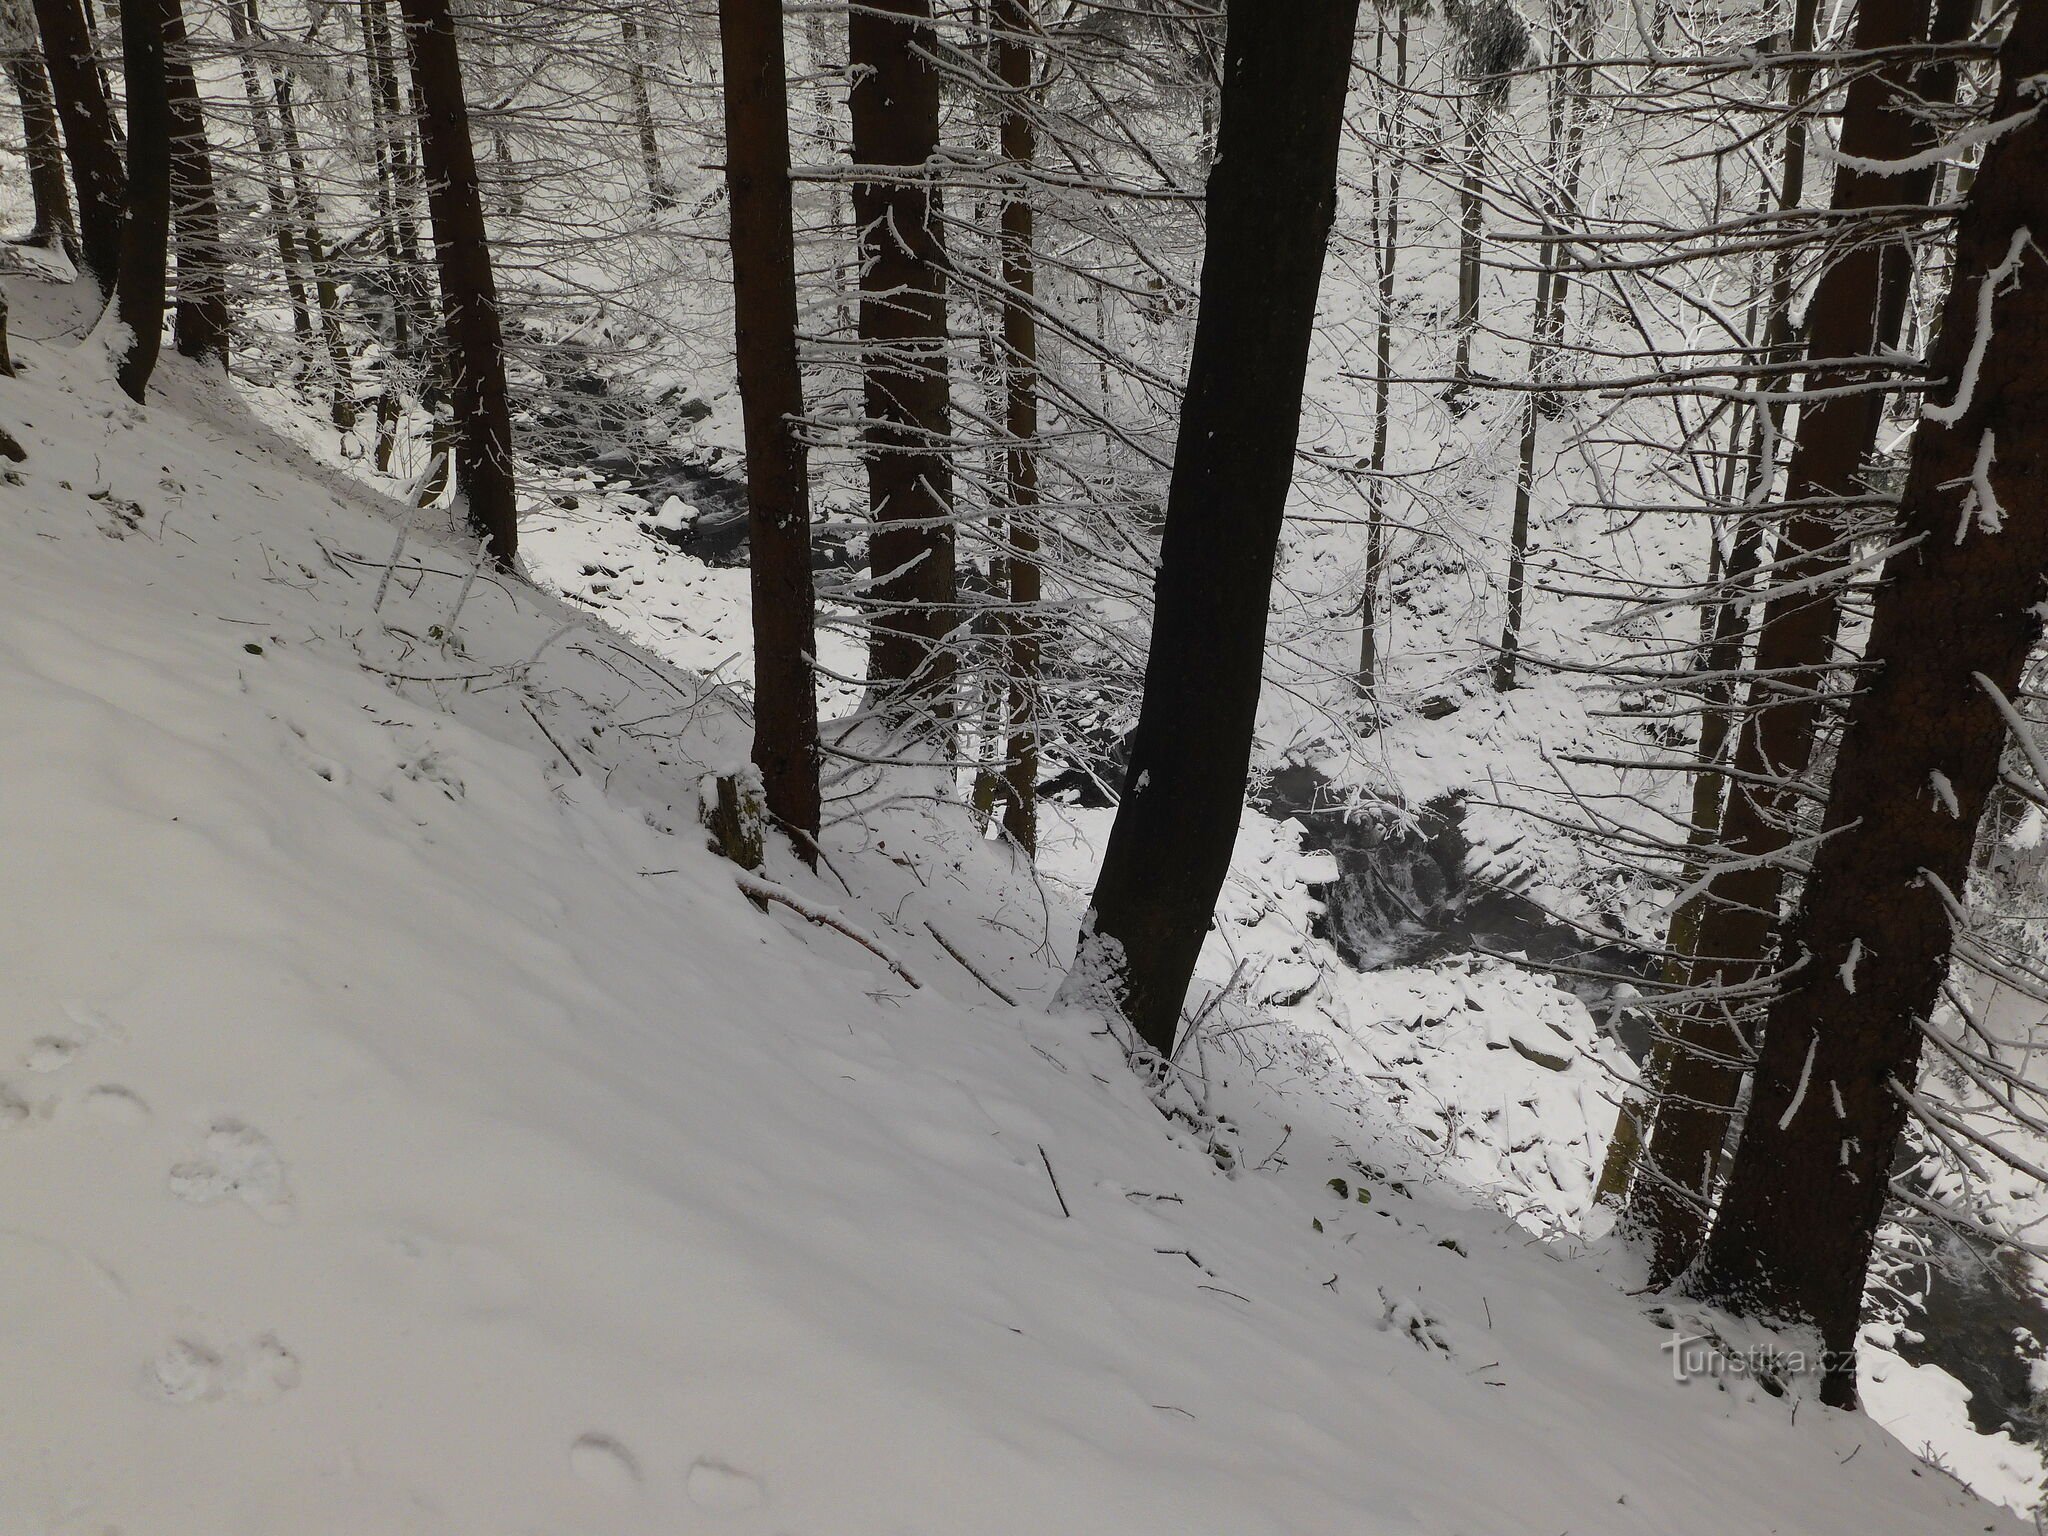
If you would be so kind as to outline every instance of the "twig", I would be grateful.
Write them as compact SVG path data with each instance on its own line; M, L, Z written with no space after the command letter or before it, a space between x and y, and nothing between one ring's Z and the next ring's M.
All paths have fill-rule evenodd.
M1071 1213L1060 1187L1045 1149L1040 1143L1038 1149L1064 1217L1071 1220Z

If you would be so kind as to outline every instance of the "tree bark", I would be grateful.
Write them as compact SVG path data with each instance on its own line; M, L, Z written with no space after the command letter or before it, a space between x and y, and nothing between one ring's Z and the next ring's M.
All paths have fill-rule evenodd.
M77 198L81 252L85 269L106 296L113 294L120 262L125 174L111 102L94 53L92 35L80 0L33 0L56 110L63 124L64 142Z
M1041 681L1040 603L1042 595L1038 517L1038 347L1035 317L1034 211L1020 174L1037 159L1036 129L1031 116L1036 25L1029 0L993 0L994 70L1004 89L998 149L1014 180L998 212L1003 292L1001 315L1004 357L1008 610L1005 616L1009 728L1004 770L1004 829L1027 854L1036 853Z
M140 404L159 355L165 305L170 220L171 122L165 47L170 0L125 0L120 14L128 116L126 197L113 311L123 331L117 342L116 377L123 391Z
M31 245L60 250L78 260L77 238L65 174L61 129L51 88L39 53L24 36L19 49L9 58L8 71L20 104L35 220L26 242Z
M474 531L488 539L492 559L509 569L517 553L517 518L513 452L501 319L449 0L402 0L438 269L457 434L458 489Z
M930 0L875 0L853 10L848 20L853 173L852 204L858 235L861 297L859 315L865 419L862 443L870 496L870 673L884 708L898 719L950 720L955 663L950 634L959 618L949 445L951 409L948 369L946 258L931 164L939 148L940 77L924 57L938 48Z
M646 65L642 52L639 27L633 17L626 15L620 18L621 41L629 95L639 151L651 209L658 212L675 207L675 195L662 170L659 145L648 86ZM786 100L786 84L782 90Z
M1743 1311L1816 1326L1833 1355L1822 1398L1849 1407L1855 1398L1853 1354L1866 1270L1920 1053L1920 1031L1946 974L1953 940L1945 899L1960 899L1980 814L1996 781L2008 730L1994 694L2016 695L2026 658L2043 637L2041 602L2048 565L2048 510L2036 491L2048 469L2048 260L2030 231L2048 229L2048 125L2032 114L2027 85L2048 70L2048 7L2020 6L2000 55L2001 82L1992 116L2019 124L1990 144L1959 221L1952 286L1932 364L1951 398L1922 410L1898 530L1912 544L1889 558L1874 604L1867 686L1850 703L1822 840L1783 951L1800 964L1800 984L1781 993L1767 1015L1751 1100L1716 1223L1699 1262L1694 1292Z
M762 775L767 810L795 835L799 856L814 864L820 823L820 748L814 673L815 617L805 448L796 426L802 412L783 21L780 0L722 0L719 7L738 373L746 441L755 680L754 761Z
M1375 232L1377 306L1373 430L1365 492L1367 519L1367 546L1360 604L1361 632L1356 687L1362 698L1372 702L1379 682L1380 660L1378 628L1379 594L1385 558L1384 476L1389 445L1396 276L1400 248L1403 157L1391 142L1400 118L1398 95L1407 88L1410 19L1405 8L1396 7L1394 21L1395 64L1391 87L1398 104L1393 110L1383 104L1378 114L1381 143L1375 154L1388 160L1384 183L1378 166L1374 167L1372 189L1377 215ZM1381 29L1382 46L1387 32L1383 22Z
M1713 1177L1754 1042L1745 1038L1737 1003L1722 1000L1765 979L1807 774L1823 716L1822 687L1834 663L1849 532L1842 503L1856 494L1881 421L1881 389L1823 398L1814 392L1883 377L1867 362L1897 326L1884 303L1904 303L1904 284L1884 285L1886 242L1866 236L1845 247L1822 273L1807 311L1809 373L1786 484L1789 507L1779 528L1772 580L1781 590L1765 604L1753 666L1756 672L1719 830L1724 854L1751 862L1727 865L1712 881L1698 922L1689 992L1718 994L1688 1005L1674 1021L1675 1045L1646 1153L1625 1208L1625 1224L1649 1243L1654 1280L1666 1284L1690 1262L1705 1230ZM1866 161L1899 161L1923 147L1925 125L1901 105L1953 85L1953 71L1897 63L1858 75L1848 88L1842 121L1842 154ZM1837 168L1832 206L1846 213L1925 201L1932 187L1932 170L1885 174L1844 163ZM1911 0L1862 0L1852 47L1862 51L1895 48L1927 37L1926 11Z
M171 196L177 260L177 294L174 325L175 346L182 356L227 366L229 321L222 228L202 110L192 66L190 45L179 0L161 0L165 8L166 74L172 134L170 144Z
M1207 232L1198 317L1170 486L1145 687L1124 788L1066 996L1118 1007L1146 1047L1170 1055L1187 988L1224 878L1240 820L1261 681L1272 575L1292 473L1310 336L1335 197L1336 162L1356 16L1356 0L1272 0L1254 12L1232 6L1228 16L1217 159L1207 187Z

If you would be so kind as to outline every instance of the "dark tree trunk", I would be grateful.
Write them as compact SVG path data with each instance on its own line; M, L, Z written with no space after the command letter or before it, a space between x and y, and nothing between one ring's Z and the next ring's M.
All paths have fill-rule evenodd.
M514 465L501 319L449 0L401 0L420 127L422 163L433 227L457 435L458 488L474 530L488 539L492 559L509 568L518 550Z
M1375 695L1379 679L1379 595L1385 559L1384 477L1389 441L1397 264L1400 252L1403 157L1391 147L1399 112L1382 105L1378 115L1382 147L1379 152L1387 161L1383 179L1379 165L1373 168L1372 191L1377 214L1375 239L1377 305L1373 423L1368 478L1364 488L1367 511L1367 545L1360 603L1361 633L1356 688L1376 711ZM1397 6L1393 20L1394 68L1390 88L1397 103L1407 87L1410 19L1406 10ZM1382 24L1378 45L1383 51L1387 30Z
M174 330L176 348L182 356L227 365L229 338L225 250L202 109L192 67L190 46L179 0L161 0L165 7L166 73L172 132L170 174L177 261L177 295Z
M126 184L127 190L113 310L124 331L117 344L116 375L122 390L141 403L159 354L165 306L169 232L172 125L167 80L165 43L170 0L126 0L120 13L128 116Z
M20 50L9 59L8 70L20 104L35 219L27 244L60 250L78 260L77 242L64 166L61 129L51 88L39 53L24 40Z
M1005 489L1008 502L1008 612L1006 616L1009 734L1004 767L1004 829L1028 853L1036 852L1036 800L1039 766L1041 569L1039 564L1037 435L1038 431L1037 338L1034 310L1034 214L1028 195L1020 186L1004 199L998 216L1004 295L1001 307L1005 372ZM1017 173L1033 164L1037 153L1035 129L1031 117L1035 23L1028 0L993 0L995 72L1005 88L999 145L1002 158Z
M1715 875L1699 917L1689 989L1751 989L1766 976L1772 941L1823 710L1821 689L1833 664L1840 623L1840 589L1853 521L1843 504L1864 490L1859 476L1874 447L1884 394L1877 388L1823 399L1816 391L1883 378L1882 369L1852 363L1872 356L1897 327L1884 303L1904 303L1904 284L1884 285L1887 245L1866 237L1839 251L1818 282L1807 312L1809 374L1785 490L1791 506L1779 528L1771 581L1783 589L1766 603L1755 654L1751 707L1737 739L1733 776L1718 832L1725 853L1744 859ZM1745 1039L1735 1004L1711 998L1683 1009L1674 1024L1677 1038L1643 1165L1629 1195L1625 1223L1649 1241L1654 1279L1667 1283L1689 1263L1705 1230L1712 1180L1754 1042ZM1900 64L1856 76L1848 90L1842 121L1843 154L1880 162L1905 159L1923 146L1924 124L1900 104L1953 87L1953 71ZM1837 169L1832 207L1852 212L1924 201L1932 189L1931 170L1884 175L1843 164ZM1926 11L1912 0L1862 0L1852 46L1862 51L1895 48L1926 36Z
M762 774L767 810L795 834L799 856L814 863L820 820L820 747L814 676L815 620L805 449L795 425L804 408L799 364L784 41L781 0L721 0L719 10L738 370L746 440L755 679L754 761Z
M929 0L874 0L848 17L854 218L858 228L861 293L858 328L862 349L865 421L863 444L872 516L870 673L887 708L900 717L949 718L955 661L950 636L959 616L952 523L951 414L947 351L946 258L930 166L939 146L939 75L925 58L939 47Z
M1242 808L1260 688L1272 575L1293 466L1308 349L1335 196L1336 164L1357 0L1273 0L1255 12L1232 6L1226 28L1218 154L1207 188L1207 234L1198 317L1171 481L1144 694L1124 788L1067 994L1092 1001L1115 1001L1147 1047L1170 1054L1182 1005L1230 858Z
M2021 5L2000 55L2001 83L1992 117L2022 124L1990 144L1959 221L1952 288L1932 364L1953 398L1921 413L1898 531L1913 544L1888 560L1874 604L1867 686L1850 703L1821 843L1784 951L1801 963L1799 982L1770 1007L1751 1100L1717 1220L1696 1272L1696 1293L1748 1312L1817 1326L1836 1360L1823 1385L1824 1401L1854 1404L1853 1355L1866 1269L1920 1056L1920 1031L1946 973L1953 939L1944 897L1962 893L1979 817L1997 778L2008 731L1992 692L2016 695L2024 662L2043 634L2040 600L2048 564L2048 511L2037 491L2048 471L2048 266L2029 231L2048 228L2048 124L2029 114L2028 83L2048 71L2048 7Z
M125 176L111 102L93 50L93 36L80 0L33 0L36 17L77 198L83 265L105 296L113 294L120 261Z

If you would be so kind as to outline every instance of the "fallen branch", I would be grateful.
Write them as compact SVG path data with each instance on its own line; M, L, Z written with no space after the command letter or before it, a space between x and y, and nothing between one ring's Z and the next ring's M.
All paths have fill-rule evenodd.
M1009 1006L1017 1006L1015 999L980 971L927 919L923 924L944 951L1000 1001Z
M739 889L749 897L782 905L808 921L840 933L873 954L911 987L922 989L922 984L892 955L874 939L831 911L815 906L780 886L750 874L739 873L734 876Z

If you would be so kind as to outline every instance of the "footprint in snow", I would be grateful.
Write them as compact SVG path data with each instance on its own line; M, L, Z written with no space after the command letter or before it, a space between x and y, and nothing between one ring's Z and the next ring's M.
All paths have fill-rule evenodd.
M729 1465L711 1458L699 1458L689 1470L686 1487L689 1498L699 1508L716 1513L736 1513L759 1506L765 1500L765 1490L756 1478Z
M640 1473L636 1459L621 1442L611 1436L595 1432L582 1435L571 1446L569 1456L571 1467L581 1479L595 1488L614 1495L626 1495L640 1483Z
M82 1045L78 1040L59 1035L44 1035L32 1041L23 1059L25 1070L38 1073L53 1073L68 1067L80 1052Z
M267 1222L278 1224L289 1221L295 1212L284 1164L267 1136L237 1120L225 1119L214 1122L205 1139L202 1155L177 1164L168 1175L172 1193L192 1204L206 1206L235 1198Z
M199 1403L230 1397L249 1403L269 1403L299 1385L302 1370L297 1356L273 1334L265 1333L242 1347L222 1351L200 1338L184 1337L173 1340L145 1368L143 1385L148 1394L171 1403Z

